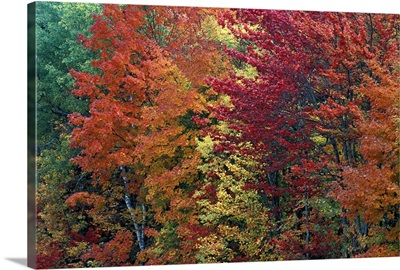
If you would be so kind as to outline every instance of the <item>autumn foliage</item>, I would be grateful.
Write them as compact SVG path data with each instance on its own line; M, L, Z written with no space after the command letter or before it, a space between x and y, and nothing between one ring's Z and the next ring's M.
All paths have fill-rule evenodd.
M101 13L92 15L93 22L88 35L79 34L76 41L92 54L91 71L71 69L69 74L75 81L70 93L88 105L87 109L68 113L68 123L61 127L60 154L46 149L37 159L42 170L39 186L38 207L39 246L37 264L39 268L64 267L84 267L227 262L389 256L399 256L399 88L399 45L400 17L396 15L233 9L218 9L119 5L104 5ZM68 171L53 167L52 161L68 157ZM60 197L64 203L56 204Z

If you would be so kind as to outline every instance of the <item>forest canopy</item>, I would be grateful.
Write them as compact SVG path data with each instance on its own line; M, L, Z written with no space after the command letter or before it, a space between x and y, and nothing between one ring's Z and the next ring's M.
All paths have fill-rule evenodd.
M38 2L36 6L37 72L37 268L56 268L292 260L399 256L399 194L399 127L400 15L355 13L173 7L72 3Z

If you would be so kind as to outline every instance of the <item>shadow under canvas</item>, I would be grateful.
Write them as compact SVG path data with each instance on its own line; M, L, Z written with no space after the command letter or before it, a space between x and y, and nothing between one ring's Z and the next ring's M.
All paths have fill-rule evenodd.
M7 260L23 266L27 266L27 258L4 258Z

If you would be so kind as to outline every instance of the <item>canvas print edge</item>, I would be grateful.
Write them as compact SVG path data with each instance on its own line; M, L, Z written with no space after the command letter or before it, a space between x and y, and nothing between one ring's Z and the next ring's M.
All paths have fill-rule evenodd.
M34 136L35 136L35 135L34 134ZM29 136L28 137L29 139ZM29 158L28 157L28 159L29 159ZM28 160L28 162L29 162L29 161ZM32 208L32 210L33 210L33 209Z

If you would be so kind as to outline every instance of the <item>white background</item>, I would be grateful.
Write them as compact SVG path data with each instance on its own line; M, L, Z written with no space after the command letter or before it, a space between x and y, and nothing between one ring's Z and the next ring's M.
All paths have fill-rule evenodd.
M26 59L27 45L26 32L27 0L1 0L0 5L0 44L1 48L0 69L0 117L1 150L0 207L0 269L10 270L17 269L26 269L27 246L26 205L26 191L27 171L26 167L27 101L26 97L27 85L26 76L27 72ZM97 1L104 3L110 2L115 3L203 6L216 7L237 7L277 9L293 9L331 11L347 11L385 13L400 13L400 6L397 0L377 0L373 1L351 0L318 0L284 0L268 1L244 0L238 1L216 0L212 1L208 0L199 1L189 0L181 0L177 1L169 0L160 1L152 0L145 1L136 0L117 0L113 1ZM331 260L313 261L250 263L232 264L180 266L165 266L153 267L150 269L180 269L201 270L254 268L255 270L268 268L279 269L374 269L397 269L400 264L400 257L395 258L373 259ZM131 266L123 269L137 269ZM122 268L102 268L106 269L120 269ZM79 0L75 2L91 2Z

